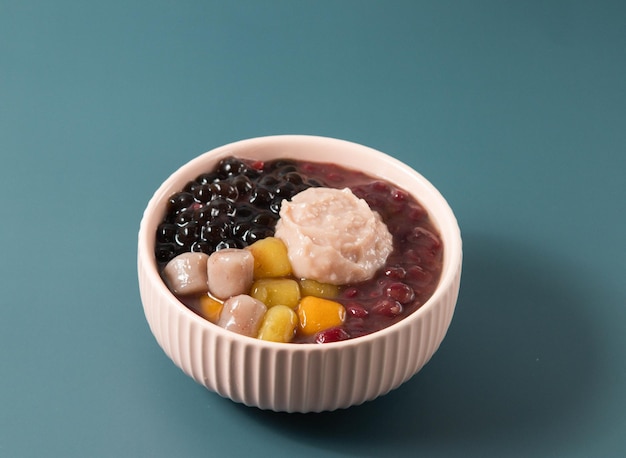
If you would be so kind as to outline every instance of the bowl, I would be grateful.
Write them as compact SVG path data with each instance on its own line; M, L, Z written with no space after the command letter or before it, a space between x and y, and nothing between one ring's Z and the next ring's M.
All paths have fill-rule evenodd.
M459 291L462 260L462 245L459 227L452 210L438 190L420 174L405 164L384 153L362 145L338 139L301 135L280 135L243 140L216 148L188 162L166 179L151 198L143 214L138 235L138 276L141 300L149 327L159 345L176 366L198 383L232 401L265 410L284 412L320 412L346 408L372 400L396 388L414 376L435 354L446 334L452 319ZM197 315L178 300L163 282L158 271L154 252L156 228L166 212L168 198L201 173L212 170L221 159L231 155L247 159L267 160L285 158L335 163L392 182L415 196L428 211L432 220L439 231L444 248L442 273L438 286L429 300L414 312L394 325L368 335L344 341L320 344L280 343L259 340L234 333L217 326Z

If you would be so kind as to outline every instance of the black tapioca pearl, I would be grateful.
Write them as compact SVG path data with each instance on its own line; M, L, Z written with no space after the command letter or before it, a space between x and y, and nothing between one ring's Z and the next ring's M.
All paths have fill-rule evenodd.
M272 200L269 206L269 211L278 216L279 214L282 203L283 198L282 196L278 196L273 199Z
M208 173L204 173L198 176L195 181L201 185L204 185L212 183L218 180L219 179L216 172L210 172Z
M217 167L216 172L217 176L221 179L227 178L231 176L243 174L248 168L246 164L242 161L238 159L233 157L229 157L224 159L220 161Z
M211 188L212 184L202 184L195 187L193 191L193 195L195 200L201 203L206 203L210 201L214 195L212 187Z
M194 180L188 182L183 189L183 192L186 192L191 194L195 196L195 191L198 187L202 186L201 184Z
M168 243L169 242L173 242L176 234L176 225L171 223L167 223L163 222L158 226L156 234L156 238L158 242Z
M305 181L302 175L299 173L295 171L291 171L285 174L284 174L282 178L286 181L295 185L302 185Z
M252 192L248 201L256 207L261 208L267 208L271 202L273 197L271 192L265 187L257 186Z
M168 211L172 213L177 213L187 208L194 202L194 198L192 194L187 192L179 192L170 197L168 204Z
M215 198L208 203L207 206L209 210L211 218L216 218L233 216L235 212L235 205L230 201L224 198Z
M193 220L197 222L201 226L205 224L210 221L212 217L211 215L212 209L210 205L204 205L193 211L194 217L193 215Z
M278 218L276 215L268 211L262 211L252 218L252 222L257 225L261 226L272 227L276 222Z
M174 218L174 223L178 226L183 226L194 220L195 216L194 214L194 210L193 210L189 208L183 210L176 214Z
M178 249L175 243L158 243L155 248L155 255L157 262L162 263L166 263L175 257L178 253Z
M258 226L251 228L243 234L242 239L245 244L249 245L259 240L264 238L273 236L275 232L271 229Z
M175 240L178 245L182 247L189 248L191 247L192 243L196 241L198 234L198 224L193 221L186 225L178 228L175 236Z
M235 217L239 220L248 220L254 217L259 211L254 207L248 204L244 204L240 204L236 206Z
M296 185L287 181L283 181L278 183L275 187L274 194L282 199L289 199L295 194L296 190Z
M223 180L211 184L209 187L212 194L212 199L223 198L232 201L237 200L238 194L238 189L232 184L227 181Z
M251 192L254 187L254 185L251 179L245 175L240 175L231 179L231 183L237 190L239 196L247 196Z
M252 228L252 223L251 223L247 221L243 221L238 223L233 226L232 233L233 237L235 237L243 239L244 235Z
M196 240L191 246L191 251L194 252L200 252L208 254L210 254L215 250L215 246L212 244L208 242L200 240Z
M205 241L211 243L215 245L220 241L226 238L229 234L226 226L220 222L210 222L202 226L199 238L201 241Z
M275 176L271 174L269 175L263 175L258 181L258 185L266 188L271 189L275 188L280 182L280 180Z

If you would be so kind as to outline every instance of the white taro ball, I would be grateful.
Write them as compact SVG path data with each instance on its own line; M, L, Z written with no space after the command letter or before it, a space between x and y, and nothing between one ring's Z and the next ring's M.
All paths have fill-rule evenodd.
M208 292L207 275L207 264L209 256L207 254L199 252L187 252L181 254L170 260L163 270L164 281L174 293L179 295L200 294Z
M213 253L209 256L207 267L207 275L208 287L211 294L217 298L224 300L230 297L246 293L249 291L253 282L254 262L253 255L247 250L232 248L219 250Z
M227 330L251 337L256 337L267 308L262 302L247 295L243 294L229 298L225 302L217 324Z

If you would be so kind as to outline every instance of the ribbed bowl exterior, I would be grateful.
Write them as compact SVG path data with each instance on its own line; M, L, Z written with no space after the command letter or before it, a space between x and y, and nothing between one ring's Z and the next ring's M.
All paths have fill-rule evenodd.
M411 169L408 177L376 172L393 165L405 174L407 167L383 154L359 145L326 138L302 136L277 136L239 142L209 153L183 167L165 182L149 203L142 220L139 234L138 261L139 287L145 315L151 331L166 354L176 365L197 382L222 396L243 404L269 410L288 412L318 412L350 407L378 397L401 385L419 371L438 349L452 320L460 284L462 258L460 233L452 212L443 199L426 180ZM224 155L233 154L241 156L261 155L260 159L267 160L268 154L283 157L293 150L299 151L300 143L319 148L351 149L350 157L364 149L370 160L384 161L369 172L388 179L392 178L407 190L413 191L412 180L418 178L432 195L424 199L424 189L416 194L437 221L444 241L444 270L439 287L431 299L413 314L391 327L364 337L330 344L290 344L266 342L229 332L199 317L178 301L164 285L157 271L153 253L155 228L163 214L167 197ZM353 161L341 161L352 167L368 158L357 158ZM264 154L263 146L268 144L274 147ZM318 157L298 157L324 161Z

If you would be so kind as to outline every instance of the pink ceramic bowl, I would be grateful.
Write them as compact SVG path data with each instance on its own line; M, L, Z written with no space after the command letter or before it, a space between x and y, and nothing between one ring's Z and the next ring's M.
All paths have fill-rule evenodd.
M138 239L138 272L140 292L147 322L158 343L175 364L197 382L222 396L243 404L269 410L289 412L318 412L350 407L378 397L396 388L416 374L430 359L440 346L452 319L459 290L462 259L462 244L458 224L450 207L435 187L413 169L386 154L358 144L335 139L311 136L287 135L249 139L216 148L190 161L170 176L159 188L149 202L142 219ZM393 326L363 337L334 343L318 344L275 343L246 337L223 329L205 320L184 306L168 289L159 275L154 254L156 228L165 213L168 197L201 173L212 169L220 159L230 155L263 161L279 158L292 158L322 162L333 162L395 183L414 195L425 207L439 230L444 248L443 270L439 284L433 296L415 312Z

